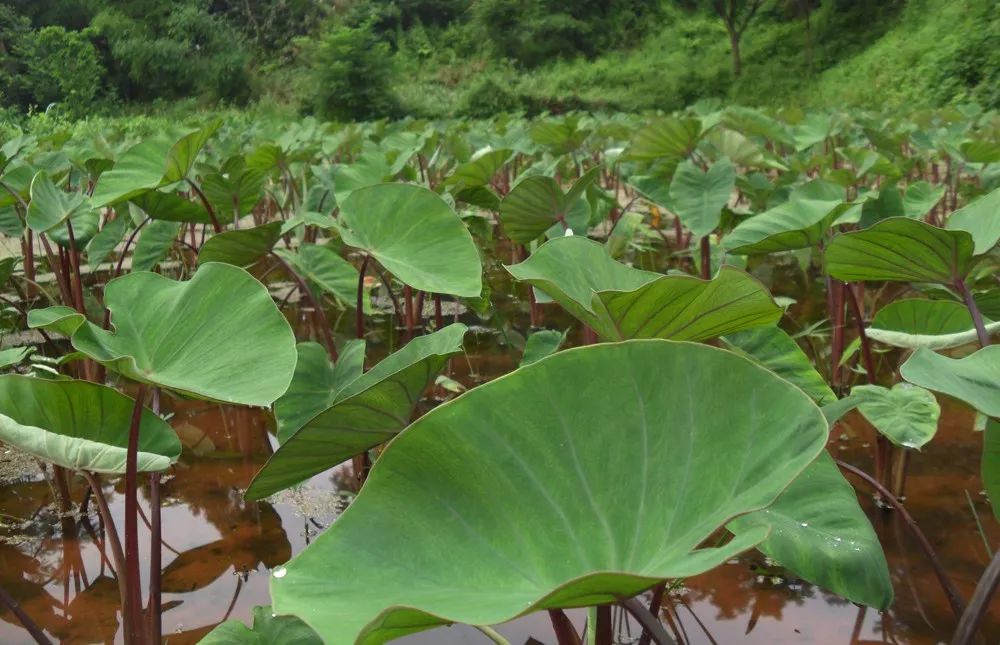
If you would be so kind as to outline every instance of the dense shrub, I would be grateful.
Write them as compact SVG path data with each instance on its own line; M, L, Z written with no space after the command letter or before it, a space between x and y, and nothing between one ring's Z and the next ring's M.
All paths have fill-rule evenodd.
M397 115L399 111L398 100L393 89L393 64L388 45L377 37L369 23L355 27L339 24L333 26L317 38L300 41L303 48L302 57L308 69L303 78L301 92L314 113L322 118L345 120L360 120Z
M102 80L105 72L95 48L84 33L66 30L59 26L44 27L36 31L29 28L27 19L16 14L7 7L0 6L0 69L0 98L4 104L27 108L31 106L45 107L53 103L65 103L75 115L92 107L100 92Z
M472 8L473 23L485 36L500 55L516 60L527 66L536 66L556 58L574 56L580 54L591 56L625 42L628 36L639 31L644 22L658 13L660 4L655 0L479 0Z
M123 11L107 10L95 17L93 27L105 43L113 80L122 98L145 101L160 98L170 99L195 95L215 100L243 101L250 96L250 79L247 71L248 57L241 35L223 18L209 13L198 3L178 3L159 8L142 17L136 17Z

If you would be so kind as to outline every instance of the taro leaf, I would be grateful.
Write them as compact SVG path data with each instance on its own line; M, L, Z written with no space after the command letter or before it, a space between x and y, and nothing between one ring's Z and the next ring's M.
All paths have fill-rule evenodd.
M252 629L237 620L228 620L218 625L200 641L199 645L321 645L323 641L309 626L295 616L276 616L270 606L258 606L253 609L253 625Z
M762 254L813 247L819 242L834 220L844 213L843 191L827 182L816 180L794 190L787 201L740 223L723 240L728 252L740 255Z
M565 341L567 335L567 331L560 332L555 330L540 330L529 335L526 341L521 360L520 367L534 363L556 352Z
M906 217L902 194L896 186L889 186L880 190L877 197L865 200L862 206L859 224L863 228L867 228L880 221L895 217Z
M804 473L792 482L777 501L765 509L739 518L729 524L728 528L739 537L744 531L770 526L771 534L757 549L800 577L855 602L883 609L892 602L893 590L886 560L877 536L857 501L856 492L840 473L829 454L823 451Z
M286 391L294 371L296 359L294 334L264 286L245 271L227 264L210 263L201 266L189 281L178 282L154 273L135 272L107 282L104 301L110 311L114 332L106 331L63 308L51 308L28 318L31 327L48 327L71 333L73 348L133 380L211 401L268 407Z
M334 403L341 390L362 375L365 358L365 340L352 340L343 347L335 364L331 364L327 350L316 342L301 342L297 347L297 361L294 375L288 390L274 403L274 413L277 423L277 438L282 443L311 419Z
M106 223L103 229L94 236L88 244L86 248L88 263L92 270L107 260L122 242L129 227L129 217L119 214L116 218Z
M3 287L10 279L13 275L15 269L21 258L16 256L12 256L0 259L0 287Z
M702 133L702 122L695 118L683 119L668 117L656 121L637 130L623 156L628 159L640 161L677 160L687 156L695 147Z
M670 196L673 209L687 229L691 231L694 237L699 239L711 233L718 227L722 210L729 202L735 183L736 170L728 158L716 162L705 173L691 161L685 161L676 168L670 187Z
M923 218L944 196L946 189L944 185L936 186L924 181L919 181L908 185L903 200L903 211L906 216L912 218Z
M74 234L73 238L77 248L82 251L99 231L100 225L100 211L95 209L87 209L74 214L71 220ZM71 248L70 240L67 227L59 226L46 233L49 239L64 248Z
M96 184L92 200L95 206L100 207L132 198L150 190L185 179L193 164L197 154L221 124L218 120L204 127L179 137L164 133L142 142L127 150L111 169L103 173Z
M471 188L487 186L513 155L512 149L488 150L456 168L450 176L442 184L456 193L456 199L464 191Z
M44 172L39 172L34 177L31 183L30 194L30 202L28 207L26 221L29 228L36 233L44 233L61 226L68 220L88 213L92 210L89 201L84 194L77 192L67 192L55 185L50 177Z
M882 434L888 438L897 446L918 449L931 440L936 433L940 412L940 408L933 394L924 388L914 386L908 383L898 383L890 389L875 385L867 385L857 386L852 389L852 395L859 400L858 409L867 420Z
M947 229L965 231L972 235L975 245L974 254L979 255L987 252L995 246L1000 238L1000 187L951 214L946 224Z
M94 383L73 380L55 381L16 375L0 376L0 439L5 443L44 461L71 469L105 473L124 473L129 430L135 401L108 387ZM180 455L181 445L173 429L152 412L144 408L140 423L138 451L139 471L159 471L168 468Z
M752 360L801 388L821 407L837 402L837 397L814 367L812 362L790 335L776 327L766 327L726 335L722 340L726 347L744 354Z
M156 191L149 191L131 199L131 203L148 215L151 219L176 222L211 224L212 220L207 210L201 205L181 197L175 194Z
M723 267L714 280L706 281L689 276L669 276L633 269L611 259L598 242L577 236L550 240L524 262L506 268L515 278L529 283L557 301L568 311L590 327L604 340L621 340L635 338L668 338L678 340L701 340L750 328L774 324L780 317L781 311L762 284L747 274L731 267Z
M29 328L35 329L39 328L54 331L68 337L72 335L80 325L82 318L76 310L67 306L52 306L52 307L29 310L27 320Z
M312 418L286 440L257 474L245 494L247 499L257 500L300 482L392 438L407 426L422 393L430 385L451 356L462 351L462 341L467 329L464 324L452 324L432 334L417 338L339 390L328 407Z
M967 141L962 143L959 147L962 156L967 162L988 164L1000 161L1000 144L995 141L981 141Z
M14 347L9 349L0 350L0 369L6 368L20 364L37 350L33 347Z
M225 174L217 173L210 174L205 177L201 187L208 200L223 217L241 217L250 213L262 195L266 174L259 169L247 168L240 157L237 162L226 165Z
M568 228L583 235L587 232L590 215L590 208L583 195L587 187L593 183L600 171L597 167L582 176L568 193L564 193L559 185L553 178L544 176L533 176L525 178L514 187L500 205L500 217L504 231L511 240L520 244L526 244L534 240L554 226L559 226L560 233Z
M835 236L826 249L825 257L827 271L831 276L844 281L893 281L953 284L966 276L973 266L973 239L967 232L940 229L918 220L906 218L891 218L882 221L867 229Z
M198 260L200 264L212 262L219 262L241 267L249 267L268 254L280 238L282 229L282 222L277 221L247 229L226 231L213 236L205 242L199 253Z
M429 292L476 298L482 291L482 269L479 254L471 235L461 219L441 197L426 188L405 184L380 184L353 191L347 201L341 202L340 231L345 243L368 252L400 280L414 288Z
M706 571L767 538L766 526L745 532L724 546L702 548L706 540L734 517L766 507L822 452L828 429L820 411L800 390L742 357L707 346L656 340L595 345L564 351L472 390L428 413L395 439L383 453L358 497L325 533L270 578L275 611L299 616L330 643L380 643L444 623L497 624L540 609L576 607L617 602L668 578L686 577Z
M333 296L342 303L352 308L356 307L359 272L352 264L343 258L335 251L327 246L312 244L303 244L295 254L282 249L277 250L277 254L292 265L295 270L312 285L323 292ZM365 312L371 312L370 295L367 290L363 295L363 307Z
M868 338L897 347L909 348L926 347L930 349L945 349L976 341L977 335L971 315L965 306L956 302L913 299L905 299L891 303L879 310L867 331ZM988 333L1000 331L1000 323L990 323L986 325Z
M338 166L334 171L336 204L342 206L354 191L360 188L372 187L383 182L389 174L390 170L384 154L379 149L369 149L350 165Z
M991 503L995 517L1000 521L1000 420L993 418L988 418L984 432L984 444L982 457L981 472L984 488Z
M148 223L141 232L132 257L132 271L147 271L151 270L167 257L175 242L180 229L180 224L176 222L155 220Z
M962 359L953 359L924 348L919 349L900 367L900 374L906 381L931 390L944 393L963 401L990 417L1000 417L1000 345L990 345Z

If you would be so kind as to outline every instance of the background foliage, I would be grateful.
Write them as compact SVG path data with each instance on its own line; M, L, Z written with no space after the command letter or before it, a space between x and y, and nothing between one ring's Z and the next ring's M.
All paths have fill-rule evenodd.
M0 0L0 107L15 122L29 113L51 112L68 118L139 111L185 99L205 107L254 101L339 120L367 119L407 114L420 117L485 116L499 111L532 113L576 109L641 111L677 109L706 98L764 106L813 105L900 109L913 109L974 101L986 107L1000 106L1000 14L991 0L764 0L741 39L742 73L734 76L727 30L708 2L683 0L335 0Z

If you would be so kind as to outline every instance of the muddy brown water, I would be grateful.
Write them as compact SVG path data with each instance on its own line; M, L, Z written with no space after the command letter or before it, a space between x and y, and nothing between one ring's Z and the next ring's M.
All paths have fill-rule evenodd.
M185 444L184 454L163 486L163 627L165 643L194 643L227 617L249 622L253 606L268 604L268 571L302 550L334 520L353 496L351 467L345 465L313 478L302 490L281 495L265 503L247 503L240 494L274 448L273 423L263 413L208 404L174 403L171 421ZM687 580L671 593L663 611L689 643L946 643L956 622L923 555L895 513L877 509L865 485L851 481L882 540L895 589L895 602L886 613L860 608L787 573L752 551L705 574ZM101 527L93 506L86 516L61 520L50 488L33 462L0 448L5 485L0 488L0 582L55 641L69 643L121 642L118 590L101 545ZM1000 548L1000 528L983 493L978 471L982 434L973 431L973 413L960 403L942 397L942 422L934 441L912 457L906 488L906 505L929 538L962 595L968 598L988 560L987 548ZM511 371L520 353L506 344L528 329L526 302L514 300L502 279L495 293L500 317L472 330L467 357L451 361L450 376L469 387ZM829 449L836 456L871 471L872 429L854 412L833 431ZM775 292L800 299L792 312L804 319L822 316L822 301L807 295L813 284L769 267L766 281L788 286ZM555 643L547 615L537 613L498 627L511 643ZM412 635L397 642L413 645L469 645L488 642L482 634L462 625ZM10 612L0 610L0 644L34 642ZM987 615L982 634L988 644L1000 642L1000 599ZM121 482L108 482L105 488L118 528L124 526ZM386 324L375 329L374 349L383 354L399 341ZM619 616L615 627L620 644L638 640L638 627ZM564 328L572 323L552 305L545 307L547 327ZM579 627L584 621L583 610L568 612ZM465 322L482 322L466 313ZM492 331L507 324L508 333ZM139 496L146 511L145 489Z

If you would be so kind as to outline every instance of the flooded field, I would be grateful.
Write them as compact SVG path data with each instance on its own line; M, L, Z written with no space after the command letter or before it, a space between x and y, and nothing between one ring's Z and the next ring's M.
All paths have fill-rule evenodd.
M169 421L184 443L184 454L162 483L163 641L173 644L196 643L218 623L231 618L249 621L254 606L269 604L268 572L305 548L351 501L357 487L350 462L263 503L246 502L241 494L277 445L272 420L261 412L200 402L166 401L172 412ZM795 577L753 551L706 574L679 581L669 592L660 615L679 641L689 643L876 643L923 644L948 642L956 620L924 555L895 511L877 508L865 482L851 480L886 552L896 599L887 613L856 606ZM67 643L120 642L120 600L103 539L104 527L92 503L84 512L61 515L50 487L35 462L9 450L2 457L4 484L0 491L0 583L54 640ZM981 433L973 431L974 414L966 407L941 396L943 411L939 430L933 442L911 458L906 485L906 507L921 526L962 595L968 598L989 558L988 545L1000 544L1000 535L978 475ZM491 272L497 309L488 322L467 311L461 317L472 329L465 358L453 358L446 375L469 388L513 370L519 358L516 336L529 328L528 301L496 270ZM835 457L870 470L874 430L855 412L836 425L828 448ZM800 326L822 316L822 303L815 303L812 282L782 267L758 266L756 273L771 280L774 293L797 299L791 311ZM510 643L555 643L548 617L537 613L498 627ZM469 627L455 625L400 639L408 645L461 645L487 642L482 634ZM0 643L29 643L33 640L10 612L0 612ZM371 335L381 353L387 353L400 334L387 318ZM617 613L615 627L618 643L637 643L641 628ZM551 305L542 307L547 327L558 329L573 327L572 319ZM1000 605L994 605L983 626L986 643L1000 640ZM117 525L122 526L123 497L120 482L105 491ZM148 486L142 485L139 504L148 518ZM308 324L289 308L302 336L308 335ZM586 620L583 609L568 612L578 627ZM442 386L430 393L438 400L455 396ZM80 500L85 488L77 478L73 499ZM145 531L139 544L149 544Z

